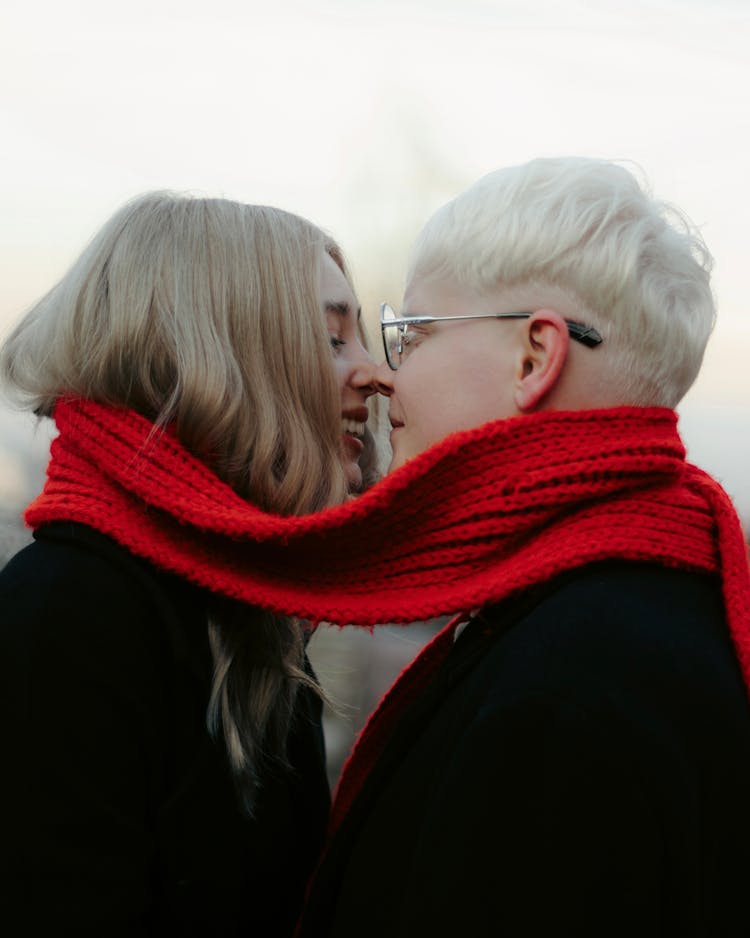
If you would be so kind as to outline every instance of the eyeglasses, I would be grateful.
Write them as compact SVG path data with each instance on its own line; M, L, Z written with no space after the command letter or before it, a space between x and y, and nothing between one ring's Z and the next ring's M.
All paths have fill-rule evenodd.
M409 330L410 326L455 320L502 319L525 319L531 316L533 312L521 312L477 314L445 316L418 316L399 319L388 303L382 303L380 307L380 321L386 360L392 370L396 371L407 354L406 350L412 339ZM602 343L602 336L593 328L578 322L566 320L567 329L571 338L591 349Z

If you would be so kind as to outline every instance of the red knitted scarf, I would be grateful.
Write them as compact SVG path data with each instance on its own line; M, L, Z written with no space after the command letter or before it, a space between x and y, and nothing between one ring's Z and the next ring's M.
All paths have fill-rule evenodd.
M245 501L167 433L155 433L152 423L133 412L79 400L59 402L54 413L60 436L53 442L46 487L25 513L31 528L55 520L80 521L112 537L133 553L216 592L316 622L354 623L407 622L493 603L559 573L598 560L619 558L722 574L730 626L744 670L750 676L750 632L747 552L735 510L720 486L701 470L687 464L672 410L639 408L543 413L500 421L454 435L404 465L357 499L316 514L299 517L267 514Z
M494 603L565 571L599 560L620 558L721 575L728 625L746 684L750 687L750 579L747 550L735 510L718 483L687 462L672 410L639 408L543 413L500 421L452 436L404 465L357 499L317 514L300 517L270 515L247 503L167 433L155 433L152 423L132 412L77 400L59 402L54 412L58 429L44 491L26 511L26 520L33 528L54 520L80 521L112 537L133 553L208 589L283 613L338 623L408 622ZM451 629L444 630L421 654L371 719L342 777L333 823L342 816L386 738L395 715L425 684L452 642Z

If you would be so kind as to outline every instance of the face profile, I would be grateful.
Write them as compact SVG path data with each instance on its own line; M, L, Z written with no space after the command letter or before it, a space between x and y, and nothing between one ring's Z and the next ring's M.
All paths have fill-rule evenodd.
M407 287L403 317L435 316L438 321L410 326L401 366L394 372L385 361L379 367L376 374L378 390L389 398L392 458L388 471L393 471L418 454L451 433L519 413L512 394L514 375L519 365L517 337L523 320L476 319L440 321L441 317L495 313L499 311L496 299L473 294L436 279L415 278Z
M360 320L361 310L351 287L339 266L329 254L325 254L321 263L321 305L325 313L326 324L333 352L335 374L341 397L341 458L349 490L353 492L361 489L362 481L360 459L364 451L364 435L369 413L366 401L376 391L373 382L374 361L364 346L360 333Z

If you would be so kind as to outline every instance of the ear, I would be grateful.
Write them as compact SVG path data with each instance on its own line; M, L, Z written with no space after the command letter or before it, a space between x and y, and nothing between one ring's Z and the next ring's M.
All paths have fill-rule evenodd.
M553 309L544 308L536 311L525 323L523 334L524 341L519 366L515 391L515 404L521 412L528 412L538 408L544 399L556 385L567 357L570 340L565 320L560 313Z

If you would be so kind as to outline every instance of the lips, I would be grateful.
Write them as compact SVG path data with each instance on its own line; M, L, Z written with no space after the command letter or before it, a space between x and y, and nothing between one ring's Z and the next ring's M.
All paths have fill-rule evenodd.
M364 435L365 429L365 422L359 422L345 418L342 421L342 432L352 435L360 439Z
M365 433L366 424L369 416L369 412L367 407L361 406L347 411L342 414L342 433L346 436L353 437L361 441Z

